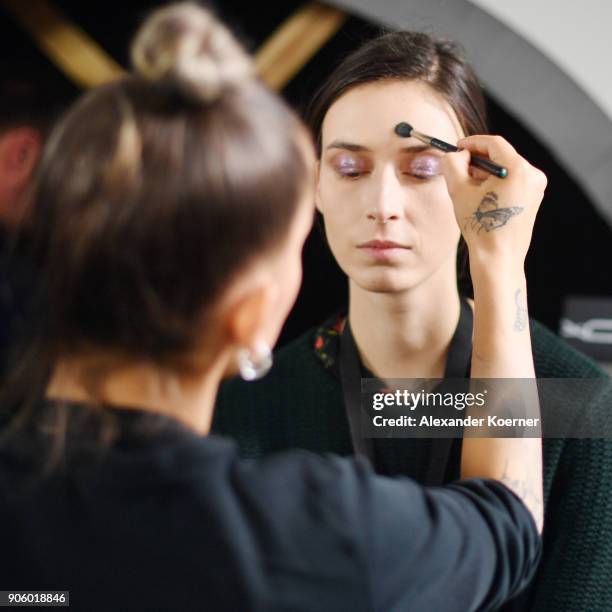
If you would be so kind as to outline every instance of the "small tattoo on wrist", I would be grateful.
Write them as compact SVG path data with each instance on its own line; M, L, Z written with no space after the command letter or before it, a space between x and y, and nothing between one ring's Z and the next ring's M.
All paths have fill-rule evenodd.
M520 332L524 331L527 325L528 321L528 312L526 308L522 306L520 300L522 291L518 288L515 293L516 315L514 325L514 329L516 332Z

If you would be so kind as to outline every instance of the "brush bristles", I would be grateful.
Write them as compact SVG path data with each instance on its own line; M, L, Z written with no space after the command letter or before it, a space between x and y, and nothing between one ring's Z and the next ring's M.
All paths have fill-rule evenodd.
M401 122L395 126L394 130L397 135L403 138L407 138L410 137L413 131L412 127L409 123Z

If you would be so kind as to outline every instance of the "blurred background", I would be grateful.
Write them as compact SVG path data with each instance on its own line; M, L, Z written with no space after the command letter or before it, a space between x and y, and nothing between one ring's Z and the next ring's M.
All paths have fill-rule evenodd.
M545 0L504 3L493 0L372 0L319 3L289 1L263 4L221 0L212 6L256 56L260 75L301 113L328 72L348 53L384 29L401 27L420 30L459 41L480 77L487 98L491 132L503 135L532 163L548 174L549 186L538 219L527 263L530 314L609 368L612 360L612 76L608 65L612 50L607 28L612 21L612 4L604 0L562 1ZM128 67L128 42L144 15L164 2L136 0L128 3L58 0L0 0L0 127L21 122L35 126L44 135L63 108L82 91L117 76ZM281 337L282 345L344 306L346 302L346 280L327 250L321 232L315 226L304 249L304 286Z

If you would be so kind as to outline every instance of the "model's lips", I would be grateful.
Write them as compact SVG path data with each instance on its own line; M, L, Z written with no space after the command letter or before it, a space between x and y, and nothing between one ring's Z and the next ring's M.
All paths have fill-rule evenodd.
M366 254L371 260L382 263L391 263L403 259L404 253L411 252L411 247L393 241L383 240L373 240L360 244L358 247L361 252Z
M410 249L410 246L400 244L392 241L373 240L368 242L358 245L358 248L365 249L378 249L382 250L393 249Z

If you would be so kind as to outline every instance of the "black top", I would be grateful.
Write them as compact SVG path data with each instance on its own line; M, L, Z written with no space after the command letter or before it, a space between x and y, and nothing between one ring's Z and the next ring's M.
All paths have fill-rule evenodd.
M45 476L49 439L31 428L0 448L0 589L69 590L72 610L132 610L341 611L473 610L494 608L524 585L535 569L540 543L530 514L510 490L498 482L475 479L437 488L425 488L406 478L392 479L373 475L367 461L316 456L300 450L255 462L238 460L236 444L218 436L200 437L170 419L135 410L107 410L116 421L115 441L101 451L93 421L69 428L61 464ZM68 406L69 422L91 411L86 407ZM47 404L45 414L58 407Z
M29 322L28 315L33 295L35 291L35 268L22 251L23 249L16 246L12 238L7 234L5 229L0 226L0 377L4 374L11 361L11 350L17 342L26 339L26 334L32 331L28 327Z

